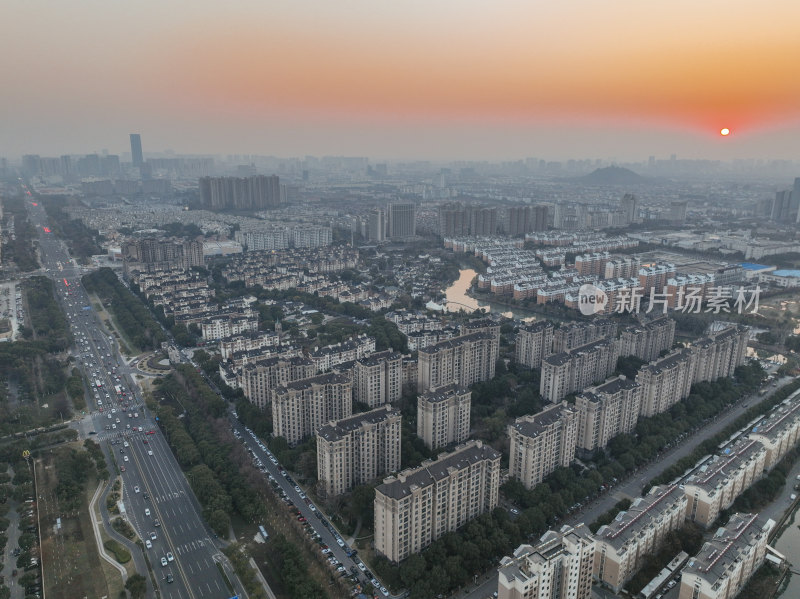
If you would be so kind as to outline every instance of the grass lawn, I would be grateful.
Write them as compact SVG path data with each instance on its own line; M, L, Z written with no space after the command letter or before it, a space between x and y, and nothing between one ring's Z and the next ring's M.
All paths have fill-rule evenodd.
M86 597L117 597L122 586L122 581L118 571L111 568L109 573L98 553L88 507L89 502L98 483L93 477L87 482L80 508L66 513L60 506L54 490L59 482L54 465L57 454L78 447L77 443L54 449L36 462L37 491L40 498L38 503L42 542L42 560L45 595L51 599L82 599ZM61 528L57 529L55 520L61 517Z

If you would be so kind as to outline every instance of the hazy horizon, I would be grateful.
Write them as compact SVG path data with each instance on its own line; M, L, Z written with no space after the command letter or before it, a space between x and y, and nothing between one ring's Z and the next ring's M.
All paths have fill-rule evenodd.
M393 5L355 0L345 5L306 0L273 6L249 0L234 3L142 0L134 5L87 0L80 3L19 2L2 8L6 30L0 40L2 82L0 156L129 151L128 133L141 133L145 154L171 150L179 154L253 154L292 157L332 155L366 156L376 160L509 160L532 157L554 160L573 158L640 162L652 154L658 158L800 160L800 81L794 76L800 53L794 29L800 20L800 2L779 0L768 6L749 0L732 5L721 0L656 2L574 0L566 6L507 0L488 5L470 0L411 1ZM731 128L730 137L719 136L722 127Z

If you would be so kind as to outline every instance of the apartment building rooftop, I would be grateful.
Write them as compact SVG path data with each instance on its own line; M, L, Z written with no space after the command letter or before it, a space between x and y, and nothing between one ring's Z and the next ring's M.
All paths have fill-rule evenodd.
M438 342L434 345L419 349L420 353L434 354L447 349L451 349L457 347L466 342L482 340L492 340L496 338L491 334L484 332L480 332L476 333L472 333Z
M410 495L415 489L429 486L440 480L446 479L451 470L459 470L485 460L500 460L500 454L488 446L484 446L481 441L472 441L457 448L452 452L441 456L434 461L426 461L419 468L402 471L395 477L390 477L384 480L383 484L379 485L376 490L385 496L400 500Z
M374 353L364 358L357 360L360 365L367 366L376 366L387 360L394 360L402 358L402 354L391 350L386 350Z
M340 420L332 422L320 428L317 434L327 441L338 441L359 429L365 424L376 424L395 416L400 416L399 410L393 409L388 404L377 409L362 413Z
M714 490L730 476L743 463L759 452L764 452L763 446L759 441L745 439L741 439L731 446L724 449L720 454L701 466L685 480L685 485L697 486L709 492Z
M523 436L532 438L537 436L562 419L562 415L567 412L575 412L575 408L566 402L551 406L536 414L520 416L511 426Z
M462 395L471 392L467 388L457 384L458 383L452 383L447 385L432 389L424 393L419 397L423 398L426 402L437 403L448 400L453 394Z
M720 527L712 538L704 544L700 552L691 559L683 571L684 576L698 576L709 581L716 581L725 577L727 569L735 562L741 559L740 554L756 543L758 537L769 532L775 525L774 521L760 517L759 514L735 513L725 527Z
M342 374L332 373L326 373L311 377L290 382L282 386L281 388L288 390L304 390L312 388L314 385L337 384L351 383L350 377Z
M634 379L630 379L622 375L609 379L609 380L589 390L596 393L600 393L612 395L624 389L631 389L641 386Z
M800 415L800 389L791 395L778 406L771 411L769 415L752 428L752 432L769 437L778 435L785 428L789 427L797 416Z
M684 491L676 484L664 487L654 487L646 496L635 499L633 503L627 511L620 512L612 522L601 527L596 534L598 538L617 548L621 548L632 538L648 526L662 511L681 499L685 500Z

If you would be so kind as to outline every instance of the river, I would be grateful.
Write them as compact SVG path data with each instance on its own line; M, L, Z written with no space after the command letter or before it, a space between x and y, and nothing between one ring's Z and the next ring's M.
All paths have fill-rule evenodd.
M445 291L447 302L444 311L457 312L462 309L468 312L472 312L478 309L484 309L488 312L498 313L509 318L515 318L523 320L534 320L536 316L535 312L476 299L467 294L473 280L478 275L474 269L461 269L459 278L449 287Z

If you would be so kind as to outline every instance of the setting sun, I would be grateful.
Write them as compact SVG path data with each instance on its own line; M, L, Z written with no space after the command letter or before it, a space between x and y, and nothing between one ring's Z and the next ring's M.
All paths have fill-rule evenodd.
M720 134L723 136L727 136L730 134L730 130L727 128L723 128L720 130Z

